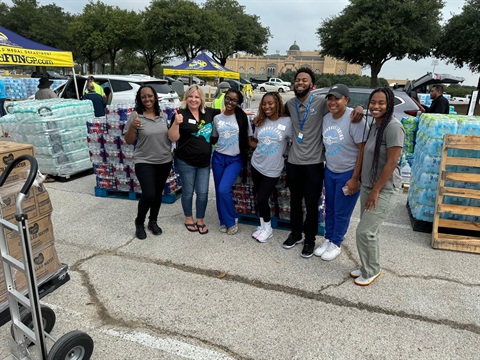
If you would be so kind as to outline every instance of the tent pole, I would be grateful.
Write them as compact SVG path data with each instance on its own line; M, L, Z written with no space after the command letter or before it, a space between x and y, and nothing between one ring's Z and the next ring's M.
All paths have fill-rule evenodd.
M78 101L79 99L80 101L79 91L78 93L78 88L77 84L75 71L74 67L72 67L72 71L74 83L75 88Z

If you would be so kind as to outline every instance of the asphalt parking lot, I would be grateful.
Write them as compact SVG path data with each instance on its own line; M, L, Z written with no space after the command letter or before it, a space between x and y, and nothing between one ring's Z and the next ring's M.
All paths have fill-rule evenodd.
M479 359L478 346L480 339L480 286L479 255L431 249L431 235L412 231L405 206L406 193L381 230L381 254L382 276L368 288L355 286L348 273L360 265L353 235L359 220L358 208L354 213L341 254L333 263L315 257L304 259L300 257L301 246L286 251L280 246L289 232L275 229L273 240L261 245L250 237L253 226L240 224L238 234L231 236L219 232L212 185L205 222L211 230L206 236L190 233L184 228L180 201L161 206L159 224L165 232L157 238L150 233L145 241L135 240L133 223L137 201L94 197L95 177L91 175L67 182L55 182L46 184L54 207L53 220L56 245L60 260L69 265L70 281L43 299L57 313L57 322L51 335L58 337L73 329L85 330L95 341L94 359L106 360L183 359ZM9 354L9 325L0 328L0 360Z

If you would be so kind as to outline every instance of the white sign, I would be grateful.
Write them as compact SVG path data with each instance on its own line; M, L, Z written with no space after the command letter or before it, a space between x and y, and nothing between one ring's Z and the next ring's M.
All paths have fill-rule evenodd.
M471 98L467 115L469 116L473 116L474 114L475 106L477 101L478 95L478 90L476 90L472 92L472 94Z

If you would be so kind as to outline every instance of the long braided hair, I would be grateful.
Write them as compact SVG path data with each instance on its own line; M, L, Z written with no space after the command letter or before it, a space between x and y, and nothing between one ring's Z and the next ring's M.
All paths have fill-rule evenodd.
M383 138L384 132L393 117L394 105L395 96L393 92L390 88L386 87L381 87L376 89L371 93L369 97L368 104L370 104L372 98L376 93L381 92L385 95L386 99L387 107L386 111L381 120L380 126L376 127L376 135L374 153L373 162L372 166L370 170L370 178L373 184L375 183L378 177L377 171L379 160L380 150ZM370 126L369 133L370 135L370 132L374 126L372 120L372 125Z

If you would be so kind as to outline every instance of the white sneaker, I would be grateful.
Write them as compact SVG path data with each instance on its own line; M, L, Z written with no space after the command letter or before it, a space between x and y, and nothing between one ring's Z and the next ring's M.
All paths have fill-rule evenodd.
M226 233L227 232L227 228L226 225L220 225L219 227L219 231L223 233Z
M259 225L254 233L252 233L252 238L257 239L257 238L264 229L264 225L265 226L263 218L260 218L260 227Z
M264 224L264 228L257 237L256 240L262 243L263 243L267 242L272 236L273 238L273 230L270 222Z
M358 270L354 270L350 272L350 277L354 278L355 279L362 276L362 274L361 269L356 269Z
M322 254L327 250L329 243L330 245L330 240L329 240L325 238L324 239L321 245L315 249L314 254L316 256L322 256Z
M354 282L356 285L361 286L367 286L369 285L378 278L381 274L381 272L379 272L379 273L369 278L363 278L363 276L361 276L355 279Z
M321 259L326 261L330 261L335 259L341 252L341 247L338 246L332 242L331 241L327 248L325 251L321 256Z

